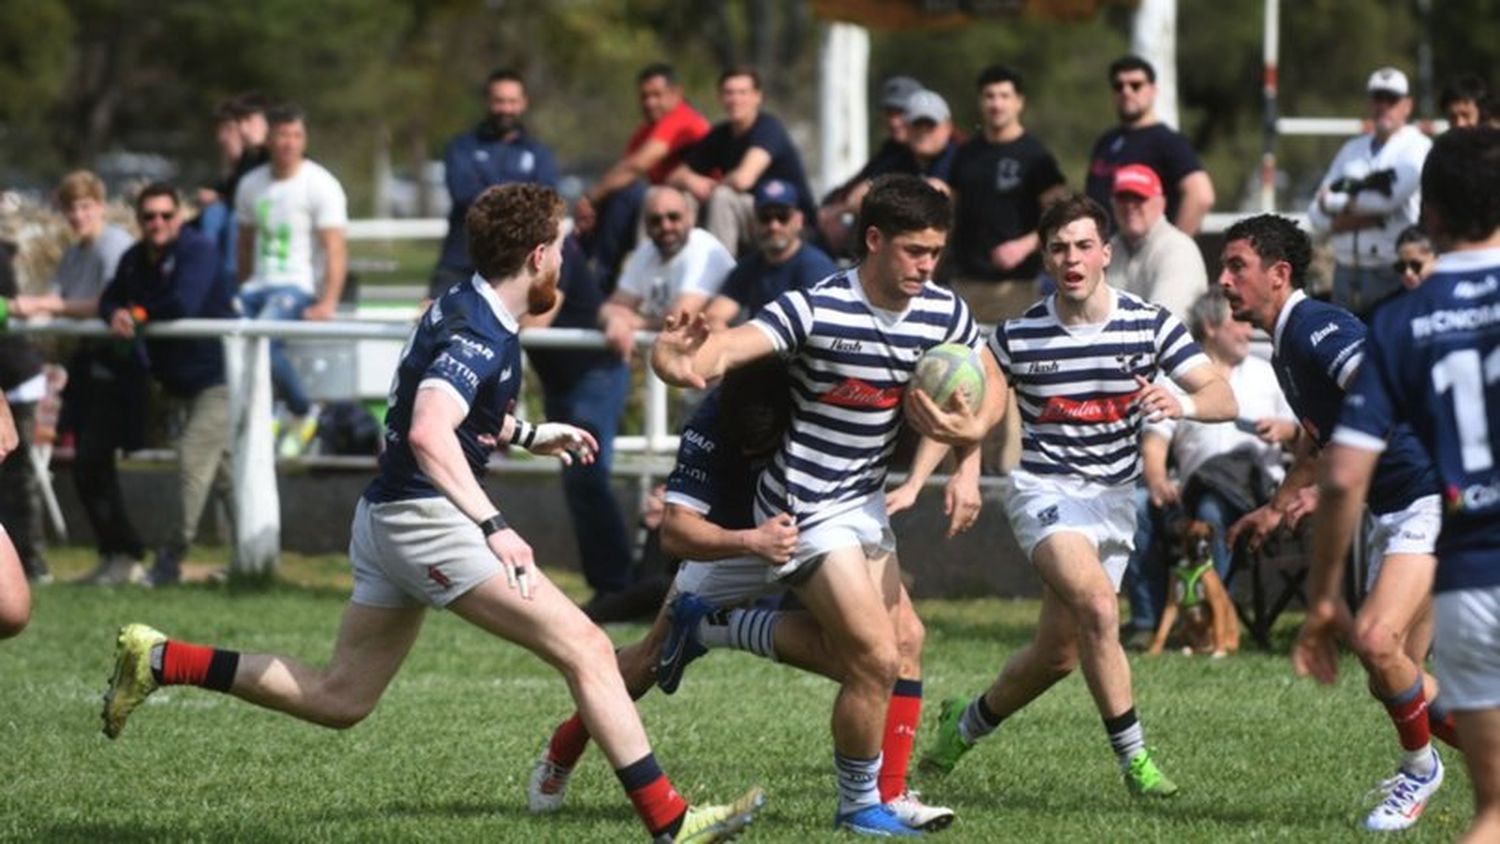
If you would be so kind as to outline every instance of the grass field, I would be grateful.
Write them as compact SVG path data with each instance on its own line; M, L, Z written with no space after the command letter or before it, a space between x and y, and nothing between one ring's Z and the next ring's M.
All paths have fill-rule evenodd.
M283 585L244 595L206 584L153 591L53 585L37 590L33 624L21 638L0 644L0 839L32 841L644 841L603 757L593 750L584 758L563 813L536 819L525 810L524 787L531 762L554 724L571 709L562 683L540 662L445 615L435 614L376 713L351 732L329 732L195 688L159 691L133 718L121 739L111 743L99 732L98 701L110 668L113 631L122 622L142 619L184 638L323 661L327 656L349 582L341 558L292 558L283 563ZM954 806L960 818L941 841L1086 841L1359 840L1364 793L1392 771L1395 746L1390 724L1366 695L1357 665L1347 660L1341 684L1329 691L1291 678L1285 657L1249 653L1227 660L1132 657L1139 706L1151 746L1184 793L1169 803L1140 803L1127 796L1081 678L1068 679L974 750L948 780L916 782L930 800ZM715 654L693 665L676 697L650 696L640 705L659 758L688 799L726 798L754 782L766 786L771 801L746 840L785 842L828 839L833 802L828 716L832 684L743 654ZM921 603L928 629L926 732L942 696L973 693L1028 635L1036 603L976 600ZM1419 827L1401 841L1453 840L1468 822L1471 797L1458 755L1445 749L1449 779ZM80 552L58 552L53 564L62 574L81 572L86 562ZM635 639L641 628L625 626L610 631L620 643Z

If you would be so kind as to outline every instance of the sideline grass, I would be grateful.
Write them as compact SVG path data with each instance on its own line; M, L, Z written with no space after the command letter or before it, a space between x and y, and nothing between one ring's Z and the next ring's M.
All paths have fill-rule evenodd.
M554 723L570 710L564 687L542 663L443 614L433 614L409 660L373 716L351 732L326 731L199 689L164 689L135 714L121 739L111 743L99 733L98 700L110 667L114 628L141 619L184 638L323 661L328 653L349 582L341 558L289 558L282 567L283 585L245 595L206 585L152 591L53 585L36 590L33 627L0 648L0 839L31 841L644 841L601 755L589 751L560 814L536 819L525 812L524 787L532 760ZM947 780L915 782L929 800L954 806L960 819L939 841L1084 841L1361 840L1362 796L1394 767L1395 745L1389 722L1366 694L1357 664L1347 659L1340 685L1329 691L1292 679L1284 657L1249 653L1226 660L1132 657L1140 712L1164 770L1184 787L1178 800L1141 803L1127 796L1081 678L1069 678L973 751ZM833 795L827 722L832 684L743 654L715 654L691 666L676 697L651 695L640 706L660 760L688 799L726 799L754 782L764 784L772 800L746 841L829 840ZM1034 602L977 600L921 603L928 631L927 706L919 752L943 696L972 693L985 684L1004 657L1026 640L1038 606ZM1453 840L1470 817L1470 795L1460 756L1444 748L1448 782L1408 841ZM52 556L62 574L81 572L83 555L64 551ZM641 627L612 628L616 641L633 641Z

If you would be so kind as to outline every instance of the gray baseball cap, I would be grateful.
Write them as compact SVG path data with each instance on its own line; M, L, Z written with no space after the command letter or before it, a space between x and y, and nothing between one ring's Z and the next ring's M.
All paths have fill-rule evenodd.
M908 99L916 92L923 90L922 84L917 80L911 77L898 75L886 79L882 86L880 103L882 108L906 110Z
M910 124L923 120L928 120L938 124L950 119L951 113L946 101L936 92L929 90L921 90L911 95L907 102L905 114L905 121Z

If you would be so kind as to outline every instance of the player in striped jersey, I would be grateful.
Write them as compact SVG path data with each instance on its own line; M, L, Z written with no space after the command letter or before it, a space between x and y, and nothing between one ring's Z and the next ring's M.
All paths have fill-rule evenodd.
M795 517L799 540L791 561L774 569L819 622L829 643L847 667L834 707L833 730L840 799L834 822L840 828L871 835L914 835L880 799L877 784L886 707L898 674L899 658L895 617L901 584L883 489L888 464L902 420L903 397L917 359L927 349L945 343L979 344L978 331L962 301L929 281L947 237L951 211L947 197L917 177L894 175L878 179L862 205L860 221L865 257L856 268L832 276L812 288L785 293L747 324L711 335L704 319L670 322L653 349L652 366L670 384L700 388L731 370L775 353L787 359L792 379L792 423L773 462L761 475L757 491L757 522L784 511ZM982 415L961 405L938 409L927 399L929 415L944 423L944 436L961 447L960 474L977 497L978 441L982 434ZM925 438L917 461L923 466L947 447Z
M944 703L937 736L922 765L935 773L948 773L975 742L1080 665L1130 789L1138 794L1168 797L1178 789L1153 762L1134 708L1128 661L1119 640L1117 593L1132 546L1135 520L1134 485L1141 472L1138 443L1142 421L1166 418L1215 422L1233 419L1239 410L1231 390L1175 317L1165 310L1102 282L1110 257L1105 210L1083 196L1073 196L1047 209L1039 225L1048 272L1058 281L1058 291L997 328L987 347L998 364L989 393L1015 388L1023 426L1021 465L1013 475L1007 509L1016 537L1046 583L1037 634L1029 645L1011 657L992 686L969 702L957 697ZM1159 372L1171 377L1188 395L1180 399L1155 380Z
M1423 221L1442 249L1434 275L1419 288L1393 300L1375 313L1361 368L1334 430L1324 469L1314 537L1314 571L1309 580L1309 616L1293 654L1297 669L1327 683L1336 679L1338 658L1334 635L1342 565L1366 495L1390 446L1392 431L1403 421L1433 458L1447 500L1437 544L1434 608L1436 620L1435 667L1445 700L1452 709L1474 792L1475 813L1464 842L1500 842L1500 468L1500 234L1500 130L1469 129L1449 132L1437 139L1422 171Z

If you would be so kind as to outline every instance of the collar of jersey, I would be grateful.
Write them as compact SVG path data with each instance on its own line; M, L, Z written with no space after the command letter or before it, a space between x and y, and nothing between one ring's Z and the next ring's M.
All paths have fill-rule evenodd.
M1103 320L1093 323L1069 324L1062 321L1056 306L1056 302L1059 294L1056 290L1046 298L1045 303L1049 316L1066 332L1071 335L1084 337L1098 335L1112 321L1119 311L1120 303L1120 291L1102 279L1101 284L1105 284L1110 295L1110 305L1108 313Z
M1305 291L1301 289L1295 289L1284 304L1278 316L1274 327L1273 338L1273 350L1279 350L1283 331L1295 306L1307 298Z
M919 293L910 300L905 308L900 311L895 311L878 307L869 301L858 272L858 265L845 271L848 282L857 298L880 322L890 325L899 324L910 312L917 299L921 298L923 294Z
M519 327L516 318L510 313L498 296L494 288L476 272L471 279L471 283L490 306L492 311L504 328L513 333L518 333Z
M1500 247L1466 250L1444 253L1438 256L1434 268L1436 272L1465 272L1484 269L1490 269L1500 266Z

